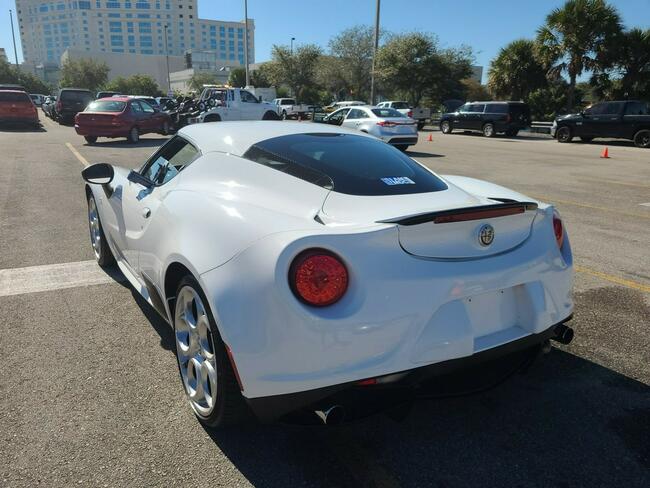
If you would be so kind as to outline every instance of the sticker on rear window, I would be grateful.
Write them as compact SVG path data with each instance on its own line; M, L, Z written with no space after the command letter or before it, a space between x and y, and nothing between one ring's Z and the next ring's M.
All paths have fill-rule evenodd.
M415 182L409 178L407 177L384 177L386 178L381 178L381 182L382 181L387 185L391 186L398 185L415 184Z

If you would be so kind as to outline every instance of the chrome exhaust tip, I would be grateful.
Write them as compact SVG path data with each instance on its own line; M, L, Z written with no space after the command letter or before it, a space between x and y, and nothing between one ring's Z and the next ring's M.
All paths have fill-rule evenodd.
M559 324L555 329L555 334L552 339L562 344L569 344L573 340L574 334L573 329L563 324Z

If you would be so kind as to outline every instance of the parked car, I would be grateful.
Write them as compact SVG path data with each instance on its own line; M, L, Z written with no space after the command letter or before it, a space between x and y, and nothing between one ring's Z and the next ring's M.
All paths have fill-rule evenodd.
M339 101L323 107L324 113L331 113L341 108L346 107L354 106L367 105L367 103L362 101Z
M459 176L441 176L372 136L337 126L245 121L187 126L135 170L101 163L83 169L92 251L100 266L117 265L137 293L171 325L181 382L189 404L202 424L220 426L242 420L251 409L261 420L280 419L295 411L307 413L317 422L335 423L412 401L416 394L439 393L438 375L462 371L468 376L499 363L512 373L536 358L552 338L568 344L571 340L573 262L569 239L555 208L490 182ZM89 287L85 293L104 293L98 287Z
M443 114L440 120L440 130L445 134L449 134L456 129L466 131L480 131L487 137L493 137L500 133L504 133L508 136L513 137L521 130L529 127L531 122L529 106L523 102L509 102L490 101L486 102L472 102L463 104L455 112Z
M340 109L326 116L321 120L316 120L316 122L338 125L370 134L404 151L411 145L417 144L418 139L417 122L394 109L368 106L353 106Z
M551 128L551 135L559 141L564 143L569 142L576 136L580 137L583 142L589 142L596 138L615 138L633 140L637 147L650 148L650 105L641 101L612 101L594 104L580 113L565 115L556 118Z
M305 118L311 113L310 106L303 104L297 104L295 98L275 98L272 102L276 107L277 114L283 119L298 118L300 119Z
M95 143L98 137L106 137L110 138L125 137L132 143L138 143L141 134L152 133L169 134L172 128L171 120L168 114L156 110L144 101L125 96L100 99L90 103L83 112L78 113L75 118L75 129L78 134L84 137L89 144Z
M38 115L37 109L29 95L25 91L11 90L0 90L0 123L5 124L25 124L40 127L40 121Z
M158 110L160 110L160 106L156 98L154 97L144 96L134 95L136 96L131 96L129 97L144 101L153 107Z
M94 100L94 96L90 90L73 88L64 88L58 91L57 100L52 111L52 118L60 123L69 123L73 121L77 113L82 112L86 108L88 104Z
M108 98L106 97L120 96L121 94L117 92L113 91L100 91L96 93L95 99Z
M275 105L271 103L261 101L247 90L238 88L211 87L205 89L200 98L199 107L200 110L206 110L197 117L188 120L191 123L245 120L279 120Z
M52 118L52 111L54 107L54 105L56 101L56 96L46 96L41 108L46 116L50 118Z
M35 106L39 107L43 105L42 104L45 98L45 95L39 94L30 94L30 98L31 98Z
M424 127L431 116L431 112L430 109L421 107L412 108L408 102L404 101L384 101L377 104L377 107L384 108L392 108L398 111L404 115L417 121L417 127L419 131Z

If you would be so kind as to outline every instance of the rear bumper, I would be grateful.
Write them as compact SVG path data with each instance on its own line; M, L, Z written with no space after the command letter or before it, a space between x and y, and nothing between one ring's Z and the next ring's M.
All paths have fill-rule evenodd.
M417 144L418 140L417 135L409 135L391 136L393 135L385 136L383 135L379 137L385 142L392 145L412 145Z
M102 127L103 128L80 126L75 123L75 130L77 134L81 136L100 137L107 137L111 138L120 137L126 137L128 134L128 129L121 127L112 128Z
M24 117L20 116L16 117L8 117L4 116L0 118L0 124L18 124L39 125L40 121L38 117Z
M357 381L296 393L246 399L254 414L262 421L271 421L300 412L306 414L319 410L325 411L335 405L343 408L347 420L355 419L386 410L423 397L453 395L463 392L481 390L493 385L516 371L528 360L535 357L544 343L557 335L556 328L572 319L572 315L540 333L533 334L511 342L464 357L445 361L377 378L377 384L363 385ZM460 381L463 373L472 379Z

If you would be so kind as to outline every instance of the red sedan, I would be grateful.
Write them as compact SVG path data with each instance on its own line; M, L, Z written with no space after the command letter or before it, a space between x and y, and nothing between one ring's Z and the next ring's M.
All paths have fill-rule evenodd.
M112 138L125 137L132 143L137 143L141 134L150 133L159 133L165 135L169 134L172 124L169 115L154 108L144 101L128 97L111 97L99 99L89 104L86 109L75 116L75 129L78 134L83 136L89 144L95 143L98 137L107 137Z
M11 90L0 90L0 123L19 123L33 125L40 128L40 123L37 110L30 96L25 91Z

